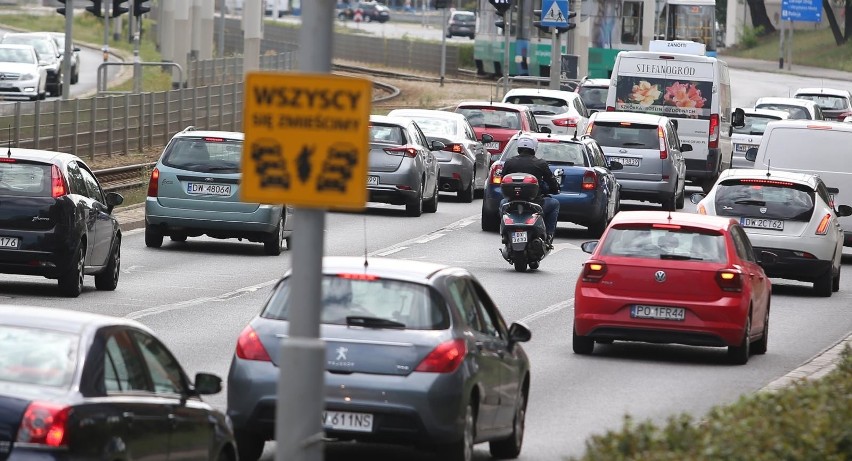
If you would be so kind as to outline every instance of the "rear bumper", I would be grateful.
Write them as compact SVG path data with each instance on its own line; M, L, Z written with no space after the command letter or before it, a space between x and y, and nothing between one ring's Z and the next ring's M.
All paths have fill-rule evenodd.
M706 159L694 159L686 158L685 161L687 179L695 179L714 178L718 175L720 167L720 150L716 148L714 149L709 149L708 155Z
M418 194L418 190L406 190L400 189L395 186L382 186L376 187L372 186L368 188L368 201L375 202L386 203L396 205L404 205L417 199Z
M54 228L53 230L40 232L32 231L3 231L4 236L20 238L20 249L0 249L0 273L9 274L41 276L48 278L56 278L70 268L72 256L77 248L79 235L64 228Z
M146 225L158 228L165 235L180 233L189 235L214 234L224 235L235 237L267 234L275 230L281 211L281 206L261 205L255 210L249 213L235 212L211 211L164 207L154 198L148 197L145 203L145 217Z
M771 277L808 282L813 282L821 277L825 275L826 271L832 270L832 265L833 261L829 259L816 259L797 256L791 250L774 248L758 247L754 247L755 252L765 251L773 253L777 255L777 260L775 264L761 264L767 276Z
M662 201L670 198L676 187L676 182L670 180L650 181L623 179L616 177L621 187L621 200L639 200Z
M467 165L457 158L447 162L440 162L439 165L440 174L439 179L440 190L445 191L458 191L463 189L466 185L470 184L473 173L473 166L469 164Z

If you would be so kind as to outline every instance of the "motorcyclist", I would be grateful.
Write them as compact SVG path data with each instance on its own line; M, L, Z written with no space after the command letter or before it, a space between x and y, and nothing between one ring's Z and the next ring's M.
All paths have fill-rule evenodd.
M542 206L544 214L544 218L547 235L547 242L551 244L557 225L560 206L557 200L544 194L550 192L558 193L559 185L546 161L535 156L538 143L536 139L528 135L521 135L518 139L516 145L518 156L511 158L504 163L502 170L503 176L513 173L527 173L535 176L540 184L539 193L534 201ZM504 198L500 204L505 204L508 200ZM547 188L547 192L542 189L545 184Z

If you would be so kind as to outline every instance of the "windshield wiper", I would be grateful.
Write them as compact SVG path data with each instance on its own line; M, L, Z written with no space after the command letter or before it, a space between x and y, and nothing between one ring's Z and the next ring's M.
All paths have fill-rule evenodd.
M740 200L734 201L734 204L741 205L748 205L763 206L767 205L765 201L749 199L743 199L745 200Z
M659 259L672 260L703 260L703 258L693 257L688 255L670 254L661 254Z
M237 166L210 166L209 168L208 166L208 171L216 171L233 170L237 170Z
M357 326L369 328L382 328L405 329L406 327L405 323L397 322L392 320L375 317L359 316L346 316L347 326Z
M623 147L632 146L646 147L644 143L636 142L626 142L622 144Z

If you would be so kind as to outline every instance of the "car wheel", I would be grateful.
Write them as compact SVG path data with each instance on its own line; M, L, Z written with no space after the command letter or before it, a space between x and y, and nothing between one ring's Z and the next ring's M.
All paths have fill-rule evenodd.
M675 203L675 208L678 210L683 209L685 204L685 189L684 189L677 195Z
M588 231L591 237L595 238L599 238L604 232L608 224L608 220L605 212L605 214L598 221L594 222L588 226Z
M461 439L457 442L440 447L439 453L440 458L445 461L471 461L473 458L473 449L475 437L475 428L476 416L474 412L472 404L469 402L465 409L463 434Z
M81 241L68 270L58 278L58 283L59 289L63 296L75 298L81 294L83 285L85 253L85 247L83 242Z
M513 431L511 436L505 439L490 442L488 447L493 458L502 459L514 459L518 457L522 448L525 426L525 417L527 402L526 390L522 390L515 413L513 424Z
M284 215L282 211L282 214L279 218L278 223L274 231L270 233L264 241L264 251L267 256L276 256L280 254L285 244L284 231Z
M760 339L751 345L751 351L755 354L762 355L766 353L768 346L769 324L769 311L767 308L767 312L764 320L763 333Z
M572 342L573 350L575 354L584 355L588 355L592 354L596 342L592 339L587 337L581 336L576 333L576 328L572 332Z
M431 200L430 198L424 205L424 211L428 213L433 213L437 212L439 199L439 193L437 181L436 182L434 190Z
M45 100L47 97L47 90L45 89L46 90L42 92L38 95L38 99L41 100Z
M423 209L423 196L425 184L425 180L421 184L418 196L413 200L406 204L406 215L410 217L418 217L422 215Z
M730 363L737 365L743 365L748 362L750 353L750 345L749 332L751 328L751 319L749 315L746 322L743 338L738 346L729 346L728 348L727 355Z
M522 251L514 251L512 255L512 259L514 268L517 272L526 272L528 263L527 262L526 254Z
M265 443L265 440L256 434L240 430L235 430L234 435L237 446L238 458L241 461L256 461L261 457Z
M836 276L833 277L832 286L832 291L837 293L840 289L840 280L842 265L840 268L839 266Z
M109 262L103 271L95 275L95 285L98 290L107 291L112 291L116 289L120 274L120 247L121 243L120 238L116 238L116 242L109 258Z
M183 234L172 234L174 235L170 235L170 240L174 242L184 242L187 240L187 236Z
M824 297L829 297L832 295L834 278L831 269L829 269L813 283L813 287L815 292L817 296Z
M537 270L540 266L540 262L536 261L537 262L530 262L528 265L530 270Z
M472 40L476 39L475 38L475 35L473 34L472 34L468 37Z
M671 196L663 200L661 204L663 211L676 211L676 207L675 209L677 199L676 196L676 190L671 195Z
M472 176L470 184L464 190L460 190L457 192L457 196L460 201L466 203L471 203L474 198L475 181Z
M163 233L151 226L146 226L145 231L145 243L147 247L154 248L161 248L163 241Z
M485 208L485 199L483 202L481 217L481 230L488 232L499 232L499 218L486 213Z

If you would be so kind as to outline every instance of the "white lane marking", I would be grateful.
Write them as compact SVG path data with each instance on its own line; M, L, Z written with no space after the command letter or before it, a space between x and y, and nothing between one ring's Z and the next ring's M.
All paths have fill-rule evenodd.
M442 237L446 235L445 233L435 233L433 234L427 235L427 236L421 239L416 241L416 243L421 244L427 243Z
M145 317L194 306L210 302L218 302L233 299L246 294L252 293L276 283L278 279L273 280L242 288L213 297L202 297L174 303L157 306L129 313L125 317L136 320Z
M555 313L564 309L572 307L574 302L574 298L554 304L536 312L530 314L520 319L520 322L528 323L548 315Z
M415 244L428 242L444 236L447 232L460 229L471 224L481 217L478 215L473 215L454 222L442 228L436 230L398 243L387 247L370 252L367 256L383 256L383 253L393 250L394 253L402 250L395 250L398 248L405 247L409 247Z
M554 247L550 254L554 254L560 251L565 249L572 250L579 250L580 248L579 246L569 243L557 243L553 245Z
M387 256L398 252L404 250L408 248L407 246L401 246L403 247L399 247L388 250L377 254L379 256Z

